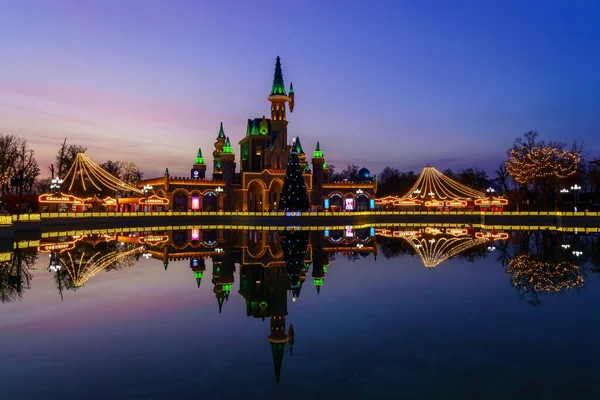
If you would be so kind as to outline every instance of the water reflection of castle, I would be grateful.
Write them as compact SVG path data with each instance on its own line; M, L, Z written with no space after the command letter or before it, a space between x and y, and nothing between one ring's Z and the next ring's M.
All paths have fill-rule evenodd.
M538 302L537 293L555 293L582 287L583 279L577 266L562 254L567 248L579 257L581 246L579 239L546 232L538 235L540 240L532 241L530 233L519 232L511 236L507 233L470 227L438 227L354 228L349 226L344 229L325 229L321 231L288 230L212 230L186 229L170 231L140 231L129 233L81 234L43 239L36 251L49 254L49 270L55 274L58 291L79 289L100 271L123 268L135 264L140 257L157 260L166 270L173 261L188 260L198 288L206 277L206 258L212 259L212 286L219 313L224 312L235 280L236 267L239 268L239 294L245 299L247 316L271 321L268 340L272 349L276 380L279 380L284 353L288 346L291 354L294 344L294 327L288 324L288 300L295 301L305 289L308 280L320 294L330 261L341 255L353 258L372 255L375 260L379 252L389 259L402 255L418 255L426 268L433 268L451 257L460 257L470 261L496 250L494 246L502 246L501 257L507 252L505 265L512 278L511 284L521 292ZM20 298L21 291L29 286L31 275L28 271L37 257L34 249L4 253L0 267L0 300L4 302ZM547 259L551 249L559 249L561 259L554 261ZM535 250L536 256L524 256L537 241L541 247ZM510 239L515 246L512 254L508 254L507 245Z
M378 254L374 228L356 229L348 227L340 230L312 231L289 229L282 231L203 230L191 229L162 232L146 232L110 235L105 234L81 235L58 239L54 238L41 244L38 251L50 253L50 269L57 273L60 290L67 289L77 290L100 271L133 263L141 258L160 260L166 270L173 261L188 260L198 288L205 278L207 257L212 259L212 284L219 312L223 312L224 304L228 301L235 279L236 265L239 265L240 295L245 299L247 316L270 321L270 333L267 338L272 350L276 381L279 381L284 352L288 346L291 355L294 343L294 329L292 325L287 326L288 299L295 301L300 295L310 270L313 284L319 294L324 281L329 261L336 253L347 254L357 252L367 255L371 253Z

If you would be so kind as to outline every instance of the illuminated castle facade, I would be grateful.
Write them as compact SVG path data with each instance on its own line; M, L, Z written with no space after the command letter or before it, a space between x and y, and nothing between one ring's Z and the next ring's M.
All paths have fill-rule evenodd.
M277 56L272 89L268 97L271 107L270 118L262 117L248 120L245 135L239 142L239 172L230 139L225 133L222 122L214 145L213 156L213 179L206 178L206 166L201 149L199 149L189 177L171 177L167 168L163 177L139 181L138 186L151 185L155 194L168 199L172 211L270 211L277 210L292 143L288 135L287 106L292 113L296 99L292 83L286 93L280 60ZM373 209L377 183L366 168L361 169L358 181L332 182L320 143L316 143L310 164L297 136L293 143L303 169L304 179L312 207L319 210L349 211Z

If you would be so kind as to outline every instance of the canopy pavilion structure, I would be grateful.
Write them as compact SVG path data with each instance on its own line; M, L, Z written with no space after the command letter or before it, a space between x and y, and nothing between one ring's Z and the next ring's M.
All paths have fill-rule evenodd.
M439 171L432 166L425 166L414 185L404 196L400 197L390 196L376 200L376 204L380 206L405 207L452 208L497 207L507 205L509 200L502 198L493 196L493 192L487 194L464 185L450 178Z
M53 194L40 194L38 201L42 207L53 204L57 211L97 211L101 210L112 211L136 211L144 209L151 212L153 207L164 207L169 203L167 199L161 198L152 193L152 187L139 188L117 178L94 162L91 158L84 153L77 153L73 163L63 178L59 180L60 184L53 188ZM87 193L93 194L86 198L76 196ZM108 196L109 192L115 197ZM121 197L115 195L121 193Z
M507 240L509 236L506 232L486 231L480 231L474 232L472 228L456 226L456 227L441 228L429 227L422 229L404 229L400 230L382 229L376 231L378 235L394 238L398 238L407 242L412 248L415 253L421 260L424 266L429 269L434 268L455 256L477 246L489 245L496 241Z

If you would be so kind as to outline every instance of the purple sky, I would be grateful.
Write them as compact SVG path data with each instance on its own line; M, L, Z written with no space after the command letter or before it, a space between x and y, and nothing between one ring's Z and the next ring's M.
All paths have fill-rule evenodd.
M458 169L474 165L494 170L515 138L527 130L537 129L544 140L584 141L586 150L596 157L600 152L600 29L596 25L599 6L597 2L513 1L496 2L460 1L379 1L350 3L345 1L268 1L85 0L22 0L4 2L0 16L0 132L27 136L45 172L64 136L72 143L88 145L90 157L98 162L114 159L135 161L150 176L162 173L167 166L173 175L187 175L199 146L209 164L220 121L235 144L245 135L245 120L269 114L268 97L276 55L281 55L285 83L293 82L296 94L296 111L289 115L289 138L300 135L305 151L312 151L318 139L328 162L340 168L349 163L364 165L377 174L386 165L418 170L425 164Z

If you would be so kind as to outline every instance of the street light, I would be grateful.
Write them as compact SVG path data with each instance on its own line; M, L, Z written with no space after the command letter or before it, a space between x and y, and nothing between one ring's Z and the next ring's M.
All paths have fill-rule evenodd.
M55 194L59 194L61 191L61 186L63 182L63 180L58 177L54 177L56 178L52 178L50 188L54 195Z
M492 196L495 191L492 187L490 187L485 191L490 195L488 196Z
M142 189L145 196L146 197L148 197L149 193L153 188L153 186L149 184L145 184Z
M560 190L560 193L564 194L569 193L569 190L565 188L564 188Z
M50 254L50 262L48 268L49 272L56 272L60 270L61 270L61 266L60 261L59 254L58 252L54 252Z
M417 195L421 193L421 191L418 187L417 189L415 189L413 193Z
M572 186L571 185L571 189L574 193L573 197L573 201L575 204L578 200L578 191L582 189L582 187L576 184Z
M218 187L214 190L219 194L221 194L223 191L223 187L219 187L221 186Z
M358 194L362 194L363 192L363 190L361 189L357 189L356 192Z

